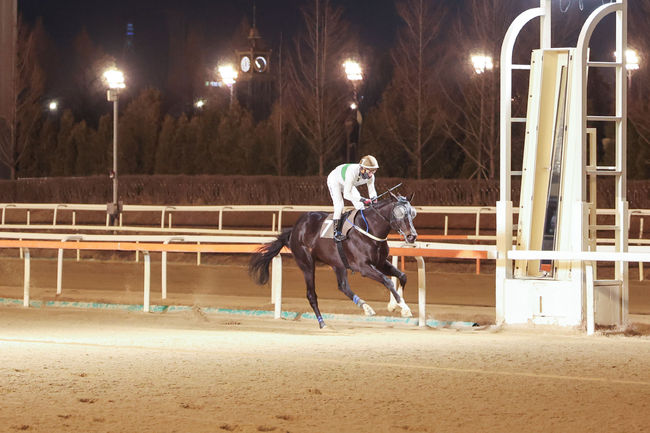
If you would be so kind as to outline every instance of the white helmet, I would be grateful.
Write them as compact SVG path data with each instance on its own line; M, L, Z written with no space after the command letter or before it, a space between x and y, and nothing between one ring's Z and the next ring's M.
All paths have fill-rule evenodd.
M375 170L379 168L378 162L377 161L375 157L371 155L367 155L363 157L362 157L359 163L361 167L368 169L372 169Z

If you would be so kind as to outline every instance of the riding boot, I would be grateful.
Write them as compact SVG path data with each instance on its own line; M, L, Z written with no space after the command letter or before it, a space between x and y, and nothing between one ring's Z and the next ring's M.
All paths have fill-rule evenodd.
M342 242L345 238L341 231L342 229L342 219L335 219L333 220L334 230L334 240L338 242Z

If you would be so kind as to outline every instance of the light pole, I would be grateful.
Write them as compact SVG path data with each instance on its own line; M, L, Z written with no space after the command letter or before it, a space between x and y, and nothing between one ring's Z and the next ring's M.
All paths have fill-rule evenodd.
M111 223L116 224L118 216L120 212L120 207L118 203L118 177L117 160L118 138L118 107L119 91L125 88L124 74L119 70L115 69L109 69L104 72L103 76L108 86L107 95L107 100L112 101L114 110L113 119L113 168L111 174L113 181L113 198L111 203L107 206L107 212L111 217Z
M479 116L478 120L479 122L478 136L479 140L478 147L478 160L480 164L482 164L483 142L485 133L484 126L486 122L484 121L485 113L485 79L481 79L480 83ZM493 62L491 56L482 54L476 54L469 56L475 73L479 76L493 69ZM481 165L477 169L477 177L480 177L481 171Z
M358 83L363 80L363 75L361 65L356 61L349 59L344 62L343 65L347 79L352 83L353 91L353 100L350 106L350 108L354 114L352 119L349 119L345 121L347 131L346 150L346 160L351 161L357 159L356 151L360 145L362 118L361 112L359 107L358 88ZM357 127L357 138L356 143L352 143L351 137L353 125L356 121Z
M231 64L227 64L225 65L220 65L218 68L218 72L221 78L222 83L229 87L230 91L230 104L232 107L234 96L234 85L238 76L237 72Z
M626 67L628 78L628 93L630 89L632 82L632 75L633 71L638 70L640 66L640 60L638 55L636 51L632 49L626 49Z

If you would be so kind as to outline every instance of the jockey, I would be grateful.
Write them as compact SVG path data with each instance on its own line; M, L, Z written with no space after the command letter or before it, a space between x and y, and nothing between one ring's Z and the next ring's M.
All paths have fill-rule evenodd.
M358 164L350 163L337 166L328 176L327 183L334 206L333 223L335 228L334 241L342 241L344 237L341 232L342 228L341 214L344 206L344 198L351 202L356 209L363 209L365 205L369 205L376 200L377 195L374 184L375 183L374 174L379 167L376 159L372 155L367 155L362 158ZM366 184L367 186L370 199L363 199L356 187Z

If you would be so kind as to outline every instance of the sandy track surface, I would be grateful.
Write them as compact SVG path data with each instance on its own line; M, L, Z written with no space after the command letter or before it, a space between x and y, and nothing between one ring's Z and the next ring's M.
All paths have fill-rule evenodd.
M650 432L650 337L609 334L588 337L576 330L541 328L420 329L410 326L373 325L357 322L331 321L327 330L319 330L314 320L277 320L205 313L202 306L271 310L269 287L253 286L241 264L197 267L189 264L170 264L169 300L159 299L159 266L152 264L152 303L195 306L192 311L150 314L138 312L0 306L0 432L294 432ZM32 299L142 304L142 264L65 261L63 295L55 297L56 261L35 259L32 264ZM432 271L428 272L427 315L442 320L467 320L489 325L494 319L494 276ZM362 314L336 290L331 270L319 267L316 280L323 313ZM284 310L309 312L300 272L288 265L283 271ZM15 259L0 260L0 297L22 299L22 261ZM650 283L632 283L630 301L631 317L649 334ZM381 286L355 275L351 279L352 287L384 316L387 293ZM417 276L411 268L407 298L415 312Z
M199 311L156 315L114 311L0 308L0 431L67 432L538 432L641 432L650 430L650 340L646 337L599 336L587 337L575 331L548 329L531 331L522 329L442 330L405 328L338 323L323 332L308 322L206 315Z

